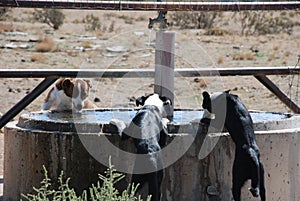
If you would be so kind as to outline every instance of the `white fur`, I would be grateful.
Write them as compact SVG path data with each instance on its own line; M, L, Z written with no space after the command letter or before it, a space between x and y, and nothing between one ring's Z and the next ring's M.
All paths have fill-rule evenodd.
M153 105L157 107L158 107L159 110L161 114L164 114L164 104L162 100L160 99L158 94L154 94L150 96L146 99L146 100L144 104L145 105Z
M68 110L72 110L73 108L78 112L80 112L85 105L84 104L84 100L81 99L81 88L82 90L80 83L78 83L78 85L74 87L76 87L78 88L79 94L77 97L73 98L67 96L64 92L64 90L58 90L56 86L53 87L53 90L50 91L48 95L48 99L42 104L41 109L42 111L46 110L50 110L52 108L59 111Z
M72 108L72 100L70 97L66 96L63 90L58 90L56 86L54 86L54 88L50 93L49 99L45 102L42 105L42 110L48 110L52 107L57 109L55 110L71 110Z
M79 93L78 97L73 98L72 101L73 101L73 105L77 111L81 111L84 106L84 100L81 99L81 84L79 83L78 82L78 86L76 86L78 89Z
M207 109L204 109L203 117L201 118L214 119L215 119L215 114L214 113L210 113Z

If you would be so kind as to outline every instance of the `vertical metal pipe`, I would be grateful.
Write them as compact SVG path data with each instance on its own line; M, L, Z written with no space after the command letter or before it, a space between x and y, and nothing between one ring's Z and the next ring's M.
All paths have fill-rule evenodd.
M158 95L164 96L170 98L173 104L167 111L167 115L169 119L173 118L174 93L174 57L175 57L174 53L175 49L175 33L161 30L156 33L156 39L155 62L155 79L154 92L160 94Z
M51 85L58 79L56 78L50 77L52 78L46 78L37 86L28 94L15 105L1 117L0 122L0 128L2 128L4 126L12 119L17 115L27 106L33 101L42 93Z

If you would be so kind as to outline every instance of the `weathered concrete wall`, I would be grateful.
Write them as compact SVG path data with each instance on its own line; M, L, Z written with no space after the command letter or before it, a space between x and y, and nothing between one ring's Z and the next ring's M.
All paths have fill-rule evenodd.
M91 185L99 180L98 174L103 173L107 168L92 157L86 150L81 141L76 133L47 132L38 130L30 130L17 127L15 122L8 124L5 129L4 144L4 200L14 201L19 200L21 193L25 194L33 192L32 187L39 187L41 182L44 177L43 165L45 166L48 172L48 176L52 179L53 185L58 186L55 182L62 171L63 171L66 178L71 177L70 185L75 188L77 192L81 193L84 189L88 189ZM125 189L130 178L127 177L120 185L120 189ZM112 142L118 143L119 137L109 137ZM95 137L100 138L106 136L91 135L89 140L93 141Z
M226 201L232 201L231 189L232 167L234 156L234 145L230 137L225 134L209 135L208 141L213 141L218 140L217 144L207 157L201 160L198 159L198 153L195 147L191 149L178 161L166 170L165 184L164 188L165 196L164 200L171 201L177 200ZM261 159L265 168L265 179L267 194L267 200L272 201L293 201L300 200L300 166L300 130L287 130L259 132L256 133L256 139L261 151ZM250 186L250 182L247 182L242 191L242 200L250 201L259 200L252 197L248 189ZM207 190L209 186L216 188L216 195L208 195Z
M57 177L63 169L67 177L71 177L71 183L74 184L79 191L85 188L98 179L98 173L102 173L106 168L95 160L85 149L82 145L76 134L72 133L50 132L45 132L37 130L28 130L19 128L14 123L10 123L5 130L5 152L4 175L4 200L18 200L20 193L27 193L32 191L32 186L39 186L40 182L43 177L42 170L42 165L46 166L52 179ZM185 200L194 201L204 201L208 200L219 201L227 201L232 200L231 191L231 172L234 155L234 145L231 139L226 133L218 134L209 134L204 143L209 151L213 142L218 142L209 153L207 157L200 159L198 157L205 135L200 133L186 153L177 161L166 169L163 187L164 200L169 201L181 201ZM265 174L267 194L267 200L281 201L292 200L300 200L300 169L299 165L300 161L300 130L294 129L289 130L271 131L261 131L257 132L256 139L261 151L261 159L265 167ZM250 201L255 200L248 191L250 185L248 182L243 189L242 200ZM109 139L118 145L119 137ZM133 147L132 142L128 141L126 147ZM208 187L210 187L210 193L216 195L207 195ZM176 138L185 138L185 135L180 135ZM130 181L128 176L124 182ZM96 137L106 137L97 135Z

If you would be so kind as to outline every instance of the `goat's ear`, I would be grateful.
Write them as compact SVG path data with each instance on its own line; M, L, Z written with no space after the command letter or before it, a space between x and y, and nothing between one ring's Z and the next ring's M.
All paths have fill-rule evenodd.
M170 98L164 96L162 97L159 98L163 101L163 105L172 105L172 102Z
M203 99L210 99L210 96L208 92L206 91L205 91L202 93Z
M229 94L231 90L231 89L224 91L225 93Z
M86 82L89 88L92 88L92 84L90 80L85 80L87 79L83 80Z
M72 80L70 78L66 78L62 83L62 87L65 88L69 88L72 84Z
M141 106L139 105L143 106L145 102L146 97L144 96L137 98L136 101L136 106Z

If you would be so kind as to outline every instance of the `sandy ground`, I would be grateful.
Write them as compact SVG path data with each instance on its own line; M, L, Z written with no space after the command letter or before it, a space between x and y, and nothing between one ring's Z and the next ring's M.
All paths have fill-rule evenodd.
M4 69L36 69L40 68L57 69L96 69L129 68L154 68L154 53L155 31L147 30L148 18L157 16L157 12L120 12L63 10L66 17L64 24L59 30L53 31L48 25L32 21L32 9L13 9L10 13L8 18L0 23L0 66ZM172 28L176 35L175 47L175 68L190 68L216 66L221 68L230 67L292 66L297 63L300 47L300 28L296 26L292 35L282 34L259 36L239 36L239 26L233 26L225 36L208 36L203 34L206 30L180 30ZM230 89L243 100L248 109L278 112L290 112L271 92L265 88L254 78L250 76L244 77L202 77L193 78L180 77L175 79L175 108L201 108L201 91L206 90L211 92ZM93 87L90 96L93 101L96 97L101 101L96 103L100 107L122 107L132 104L132 97L137 97L153 91L153 79L136 78L131 79L125 77L120 79L110 78L92 78ZM0 79L1 91L1 98L0 112L4 113L17 102L34 88L43 79L29 78L21 79L8 78ZM299 80L297 76L269 76L285 93L292 93L292 98L297 101L295 94L298 89ZM107 30L97 31L85 31L86 24L82 23L84 17L92 14L99 17L102 29L106 26ZM39 111L46 92L21 112ZM47 45L53 49L49 52L37 52L39 40L46 37L50 38ZM3 134L0 133L0 176L3 174ZM14 34L5 33L2 28L6 26L11 27L11 31L18 32ZM114 48L118 46L125 50L120 52L108 51L109 48ZM235 55L245 55L244 59L235 59ZM0 197L1 193L2 178L0 177ZM224 19L230 21L229 13ZM19 46L16 48L10 48L15 45ZM290 82L292 87L288 87Z

